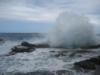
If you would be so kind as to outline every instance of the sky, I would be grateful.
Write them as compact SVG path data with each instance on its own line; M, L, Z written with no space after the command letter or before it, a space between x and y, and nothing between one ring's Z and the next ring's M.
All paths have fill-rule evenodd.
M100 0L0 0L0 32L22 32L20 33L26 32L24 33L33 32L46 32L55 25L56 18L60 15L59 14L65 11L69 11L81 14L87 16L90 20L91 24L92 22L98 32L100 31Z

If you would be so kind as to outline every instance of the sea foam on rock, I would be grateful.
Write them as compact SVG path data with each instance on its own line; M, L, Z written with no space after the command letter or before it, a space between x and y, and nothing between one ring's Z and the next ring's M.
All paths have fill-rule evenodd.
M56 25L55 27L50 34L48 42L51 47L57 47L70 48L74 48L85 47L90 46L95 44L95 39L94 28L92 24L88 22L90 21L89 20L88 18L83 16L84 15L80 15L70 12L71 13L67 12L63 12L65 13L60 14L56 21Z

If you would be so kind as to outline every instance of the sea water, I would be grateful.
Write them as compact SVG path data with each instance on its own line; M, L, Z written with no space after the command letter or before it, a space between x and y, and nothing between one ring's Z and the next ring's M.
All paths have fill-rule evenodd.
M76 53L74 57L70 57L70 54L74 52L74 50L63 49L59 48L41 48L37 49L34 51L30 53L20 53L10 56L1 56L4 54L8 53L11 49L13 46L18 45L23 41L25 41L33 43L38 43L44 40L44 36L43 38L42 36L40 40L40 36L36 38L35 39L32 35L28 40L25 36L24 38L20 40L19 38L15 40L15 41L13 40L9 40L11 39L6 40L5 41L4 43L0 45L0 73L4 73L4 75L7 75L8 72L13 73L19 72L20 73L26 73L35 71L40 70L56 71L57 70L66 70L71 71L75 74L73 75L90 75L94 72L90 71L86 72L82 71L78 72L74 70L76 69L72 69L74 63L79 61L87 59L91 57L93 57L99 55L100 55L100 49L94 49L89 52L88 54L88 52L81 54L83 53L79 54L81 53ZM61 51L64 50L69 51L66 54L66 56L57 57L53 56L59 51ZM20 37L20 34L21 36L21 38L23 34L21 34L20 33L18 37ZM12 39L11 35L8 35L10 39L10 36ZM51 51L55 51L56 52L51 52ZM31 34L34 35L35 37L35 34ZM81 57L78 56L81 55ZM27 35L28 37L28 34ZM6 39L6 36L5 38Z

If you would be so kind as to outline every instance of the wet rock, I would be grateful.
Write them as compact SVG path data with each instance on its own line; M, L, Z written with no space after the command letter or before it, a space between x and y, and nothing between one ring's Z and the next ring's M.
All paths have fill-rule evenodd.
M0 39L0 45L4 43L5 43L5 39L1 38Z
M4 55L7 56L13 55L17 53L30 52L31 52L35 50L35 48L48 48L50 46L46 44L37 44L39 45L29 43L27 42L22 42L21 45L18 45L10 49L12 50L9 52L9 54Z
M76 53L83 53L81 54L86 53L94 52L92 50L84 49L79 49L81 50L77 50Z
M54 53L55 58L56 57L60 57L61 56L62 57L67 55L68 51L56 51L51 53Z
M74 51L69 54L69 57L73 57L78 54L83 54L93 52L92 50L85 49L82 49ZM81 57L81 55L78 56Z
M98 45L94 45L85 47L80 47L83 49L93 49L100 48L100 47L99 43Z
M100 75L100 65L97 65L96 67L95 74L93 75Z
M98 65L99 64L100 66L100 56L97 57L93 58L92 58L78 62L74 63L75 67L78 68L88 69L93 70L91 69L96 69L96 65Z
M82 55L77 55L77 57L82 57Z
M36 71L34 72L22 73L18 72L20 73L8 73L5 75L54 75L54 73L49 71Z
M69 56L70 57L74 57L76 54L76 52L72 52Z
M58 70L57 72L56 70L56 75L74 75L73 72L65 70Z
M53 55L56 57L60 57L62 55L58 54Z
M49 71L37 71L35 72L31 72L31 75L53 75L55 74Z
M10 50L12 50L11 53L15 52L16 53L27 52L31 52L35 50L35 48L33 48L25 46L18 45L14 47Z
M57 53L59 54L55 54L55 57L61 57L59 56L63 57L61 56L66 56L66 55L62 53Z
M47 44L40 44L36 45L36 48L49 48L51 47Z
M57 51L50 51L51 53L55 53Z
M24 46L36 48L49 48L49 45L47 44L33 44L26 42L22 42L21 45Z
M4 41L4 39L2 38L0 38L0 41Z
M14 73L12 72L8 73L10 72L6 73L2 73L2 75L74 75L74 73L72 71L64 70L51 71L37 70L39 71L29 72L25 73L17 72ZM1 75L1 74L0 73L0 75Z
M34 45L27 42L23 42L22 41L21 46L31 47L35 47L36 46L32 46Z

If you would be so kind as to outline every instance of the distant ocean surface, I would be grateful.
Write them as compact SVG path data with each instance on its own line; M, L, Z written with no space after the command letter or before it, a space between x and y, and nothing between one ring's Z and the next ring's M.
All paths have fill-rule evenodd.
M42 38L44 37L44 34L40 33L0 33L0 38L2 38L6 40L16 41L17 40L24 40L27 39L25 40L29 39L27 40L31 39Z

